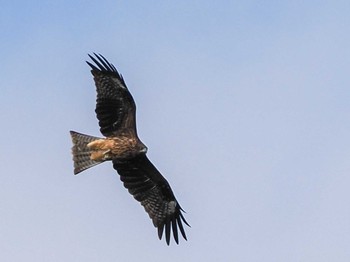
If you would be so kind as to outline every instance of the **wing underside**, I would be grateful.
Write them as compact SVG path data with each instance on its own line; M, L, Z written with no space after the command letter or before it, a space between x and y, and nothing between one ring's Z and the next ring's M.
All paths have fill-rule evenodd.
M165 179L148 159L144 153L132 159L113 160L113 167L117 170L124 185L137 201L139 201L152 220L155 227L158 227L158 235L161 240L164 230L167 244L169 245L171 233L172 232L175 242L179 243L178 228L183 238L187 240L183 224L184 223L189 226L182 213L182 209L176 199L168 183Z
M103 135L108 137L117 135L120 131L128 130L134 132L136 135L136 126L135 115L136 107L133 99L125 84L124 80L113 65L106 60L102 55L95 55L95 57L89 55L94 64L87 61L88 65L92 68L91 73L93 74L97 93L96 107L95 111L98 119L99 120L100 130Z

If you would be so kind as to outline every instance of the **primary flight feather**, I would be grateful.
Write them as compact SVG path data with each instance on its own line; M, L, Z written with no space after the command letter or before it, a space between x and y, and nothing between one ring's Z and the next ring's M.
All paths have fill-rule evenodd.
M182 209L176 199L168 182L150 161L146 156L147 148L137 136L136 123L136 106L134 100L127 87L122 76L118 72L114 66L110 63L101 55L94 54L96 57L89 55L92 62L86 62L91 68L91 72L94 78L97 93L96 106L95 112L99 123L101 133L106 138L100 138L70 131L73 143L72 149L74 165L74 174L77 174L93 166L101 163L105 161L112 161L114 170L116 169L124 185L137 201L139 201L152 220L155 227L157 227L159 239L161 239L165 229L165 236L166 242L169 246L172 231L175 242L179 244L179 237L178 228L184 240L187 240L183 224L189 225L186 221L182 213Z

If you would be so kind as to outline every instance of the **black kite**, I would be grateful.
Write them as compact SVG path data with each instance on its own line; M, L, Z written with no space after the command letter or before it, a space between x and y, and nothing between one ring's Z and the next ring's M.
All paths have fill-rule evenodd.
M91 167L106 161L112 161L114 169L119 173L120 178L124 185L137 201L139 201L149 215L153 222L154 226L158 228L158 233L159 239L161 239L165 228L165 238L169 246L171 231L177 245L179 241L178 234L178 228L183 238L187 240L182 221L189 226L182 214L182 209L176 199L169 184L147 157L147 148L140 140L137 135L135 115L136 111L135 102L126 85L123 79L114 66L110 63L101 55L95 55L95 57L88 55L95 64L87 62L91 68L91 72L94 78L97 94L96 114L99 121L100 131L107 138L100 138L82 134L71 131L73 146L72 150L74 163L74 174L77 174Z

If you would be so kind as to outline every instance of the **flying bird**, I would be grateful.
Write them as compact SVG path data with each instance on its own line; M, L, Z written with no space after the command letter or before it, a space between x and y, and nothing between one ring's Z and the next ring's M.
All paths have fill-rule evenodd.
M73 144L72 150L74 165L74 173L75 175L89 168L106 161L112 161L114 169L117 171L124 186L135 199L140 202L151 219L158 232L159 239L162 239L164 229L166 242L169 246L171 236L171 232L176 243L179 244L179 239L178 228L184 240L187 240L183 224L189 225L182 214L183 210L176 199L172 190L168 182L150 161L146 155L147 148L137 135L136 122L136 106L133 98L126 85L122 75L118 73L117 69L101 55L94 54L95 56L88 55L93 62L86 62L91 68L91 72L93 76L97 92L96 107L95 111L103 138L86 135L74 131L70 131Z

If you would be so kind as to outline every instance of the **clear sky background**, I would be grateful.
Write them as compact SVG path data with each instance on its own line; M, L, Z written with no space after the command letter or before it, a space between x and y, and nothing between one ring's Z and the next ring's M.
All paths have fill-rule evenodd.
M1 83L0 108L1 130L0 261L206 261L308 261L350 261L350 18L350 1L134 1L1 1L0 16ZM137 122L140 137L149 149L148 156L170 183L192 228L186 228L188 240L168 247L164 240L160 241L150 219L143 209L124 188L111 164L105 163L74 177L69 130L100 136L95 113L95 88L86 61L91 52L101 53L113 63L123 75L137 103Z

